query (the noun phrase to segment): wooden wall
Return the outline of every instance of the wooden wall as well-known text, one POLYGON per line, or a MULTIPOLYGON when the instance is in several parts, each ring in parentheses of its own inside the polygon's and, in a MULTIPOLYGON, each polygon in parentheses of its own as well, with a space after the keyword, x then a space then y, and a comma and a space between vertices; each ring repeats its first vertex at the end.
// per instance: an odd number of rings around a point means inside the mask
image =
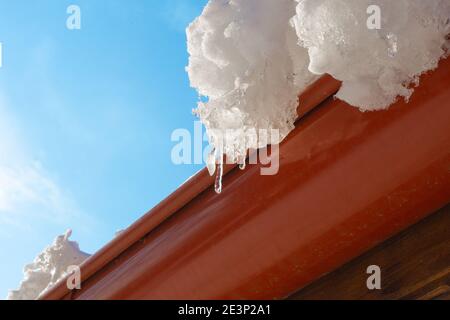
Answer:
POLYGON ((332 273, 325 276, 291 297, 296 300, 339 299, 365 300, 380 299, 429 299, 450 300, 450 205, 444 208, 428 218, 391 239, 332 273), (369 276, 366 271, 369 265, 377 265, 381 268, 382 290, 369 291, 365 282, 369 276))

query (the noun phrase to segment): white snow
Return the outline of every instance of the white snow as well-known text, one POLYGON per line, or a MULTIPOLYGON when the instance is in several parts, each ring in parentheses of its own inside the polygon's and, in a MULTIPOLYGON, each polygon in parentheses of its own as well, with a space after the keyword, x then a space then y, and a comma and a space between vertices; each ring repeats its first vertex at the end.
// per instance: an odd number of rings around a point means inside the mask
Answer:
POLYGON ((293 0, 210 0, 203 12, 187 29, 189 60, 188 71, 192 86, 197 89, 201 98, 196 112, 206 127, 211 145, 215 151, 207 162, 211 173, 215 170, 214 162, 221 162, 222 154, 226 155, 228 161, 241 163, 247 149, 260 147, 280 141, 258 141, 259 129, 279 129, 281 141, 292 129, 296 118, 297 96, 305 86, 321 74, 327 73, 344 82, 337 97, 364 111, 388 108, 399 96, 408 99, 413 91, 411 84, 418 85, 418 75, 435 68, 449 46, 446 36, 449 32, 450 0, 444 0, 293 0), (379 30, 369 30, 367 22, 371 16, 368 12, 369 5, 377 4, 381 10, 381 25, 379 30))
POLYGON ((450 0, 298 0, 297 14, 292 20, 300 40, 300 44, 308 49, 310 60, 309 70, 317 75, 327 73, 344 82, 337 97, 364 111, 388 108, 399 96, 408 100, 413 92, 411 84, 418 84, 418 76, 424 72, 436 68, 439 60, 445 53, 444 49, 449 47, 445 37, 450 33, 450 0), (380 10, 380 29, 369 29, 368 24, 376 12, 368 8, 372 5, 377 5, 380 10))
POLYGON ((66 271, 69 266, 80 266, 90 255, 80 251, 78 243, 69 240, 71 233, 71 229, 63 235, 57 237, 52 245, 47 248, 35 258, 34 262, 25 266, 24 271, 24 278, 18 290, 10 291, 7 300, 34 300, 48 290, 66 275, 66 271))
POLYGON ((297 117, 298 95, 302 88, 315 77, 307 71, 308 61, 307 52, 296 44, 297 38, 289 20, 295 13, 295 2, 291 0, 213 0, 208 3, 201 16, 194 21, 187 30, 188 48, 190 55, 188 71, 192 86, 196 88, 200 95, 207 97, 207 101, 200 101, 196 112, 206 126, 211 146, 216 149, 216 154, 220 159, 223 152, 229 162, 241 161, 247 149, 263 147, 268 143, 279 143, 280 141, 261 142, 258 138, 260 130, 279 129, 281 141, 290 132, 297 117))

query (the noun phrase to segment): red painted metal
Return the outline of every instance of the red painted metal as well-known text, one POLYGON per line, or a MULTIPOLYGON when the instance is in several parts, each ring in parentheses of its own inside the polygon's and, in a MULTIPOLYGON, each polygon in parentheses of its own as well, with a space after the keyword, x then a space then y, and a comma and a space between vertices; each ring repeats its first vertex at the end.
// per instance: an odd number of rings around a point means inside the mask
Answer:
POLYGON ((440 63, 439 69, 424 76, 409 103, 398 102, 387 111, 364 113, 330 97, 339 85, 335 80, 323 78, 324 83, 308 93, 304 114, 317 103, 325 101, 297 122, 296 128, 280 147, 280 172, 274 176, 260 176, 260 165, 250 166, 244 171, 231 167, 224 178, 224 189, 221 195, 214 194, 212 179, 203 171, 82 266, 83 286, 81 291, 70 293, 62 282, 43 298, 50 299, 274 299, 284 298, 326 273, 331 271, 435 211, 450 201, 450 58, 440 63))

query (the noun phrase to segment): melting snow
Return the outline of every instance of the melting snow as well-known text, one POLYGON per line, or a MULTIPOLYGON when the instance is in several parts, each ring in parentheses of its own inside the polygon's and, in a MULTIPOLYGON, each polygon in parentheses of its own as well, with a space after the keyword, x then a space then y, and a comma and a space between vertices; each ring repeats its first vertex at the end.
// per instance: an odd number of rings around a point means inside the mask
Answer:
MULTIPOLYGON (((307 69, 309 63, 307 51, 297 45, 297 36, 289 21, 295 13, 296 2, 289 0, 215 0, 209 2, 202 15, 189 26, 187 33, 190 57, 188 71, 192 86, 198 90, 199 94, 208 98, 206 102, 200 101, 196 112, 206 127, 213 150, 209 163, 210 172, 214 172, 214 161, 221 163, 223 154, 227 156, 227 160, 234 163, 241 162, 246 153, 247 149, 264 147, 268 143, 279 143, 280 141, 262 141, 258 138, 260 130, 279 129, 281 141, 294 128, 299 91, 315 78, 307 69)), ((220 180, 217 187, 220 189, 220 180)))
MULTIPOLYGON (((368 28, 369 8, 374 2, 369 0, 210 0, 203 13, 188 27, 187 34, 190 57, 187 69, 193 87, 205 98, 200 100, 196 113, 206 126, 213 151, 207 164, 211 174, 215 173, 215 163, 222 164, 224 154, 229 162, 242 163, 248 148, 257 148, 282 141, 293 128, 296 117, 297 95, 320 74, 328 73, 344 83, 336 96, 363 111, 385 109, 400 96, 408 100, 413 91, 412 85, 418 85, 418 76, 424 72, 436 68, 438 62, 450 46, 446 37, 449 33, 450 0, 379 0, 375 2, 380 8, 380 29, 368 28), (277 141, 260 141, 257 136, 260 129, 269 130, 273 128, 281 132, 277 141)), ((216 189, 221 190, 221 178, 217 182, 216 189)))
POLYGON ((82 251, 81 252, 77 243, 69 240, 72 231, 68 230, 65 235, 58 236, 52 245, 48 247, 41 253, 37 256, 33 263, 26 265, 24 269, 24 278, 20 285, 19 290, 10 291, 7 300, 34 300, 47 291, 66 275, 66 271, 69 266, 79 266, 90 256, 82 251))

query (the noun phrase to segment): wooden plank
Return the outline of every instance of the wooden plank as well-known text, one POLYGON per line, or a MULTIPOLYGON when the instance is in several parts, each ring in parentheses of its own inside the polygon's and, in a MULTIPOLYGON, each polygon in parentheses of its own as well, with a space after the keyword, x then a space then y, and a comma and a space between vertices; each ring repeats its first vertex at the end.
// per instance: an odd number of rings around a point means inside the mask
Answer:
POLYGON ((389 240, 330 274, 325 276, 294 295, 290 299, 303 300, 336 299, 341 300, 382 300, 415 299, 426 300, 437 299, 450 300, 450 204, 440 211, 393 238, 389 240), (381 268, 382 290, 371 291, 367 288, 366 281, 369 276, 366 272, 367 266, 377 265, 381 268))

